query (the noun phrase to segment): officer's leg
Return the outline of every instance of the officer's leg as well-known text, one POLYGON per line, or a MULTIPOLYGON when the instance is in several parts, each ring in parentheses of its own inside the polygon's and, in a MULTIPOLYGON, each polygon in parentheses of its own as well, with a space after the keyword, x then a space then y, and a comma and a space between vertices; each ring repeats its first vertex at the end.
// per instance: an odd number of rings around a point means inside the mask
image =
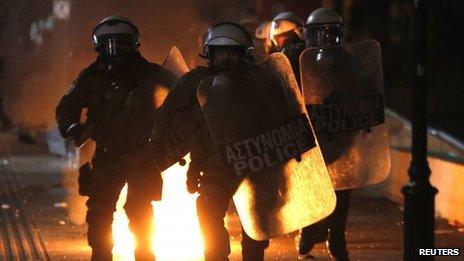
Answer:
POLYGON ((350 203, 351 195, 351 190, 342 190, 336 191, 337 201, 335 210, 330 219, 330 223, 328 245, 329 250, 332 260, 349 260, 348 252, 346 246, 345 233, 345 229, 347 221, 350 203))
POLYGON ((329 216, 326 218, 316 223, 303 228, 301 231, 299 244, 298 247, 298 251, 300 255, 308 255, 311 251, 315 244, 326 241, 328 237, 329 216))
POLYGON ((121 175, 121 173, 117 168, 108 162, 96 160, 94 163, 92 174, 94 178, 94 188, 86 203, 88 208, 86 218, 88 225, 88 229, 87 233, 88 243, 92 249, 92 255, 91 260, 105 261, 112 259, 111 251, 113 246, 112 231, 113 214, 115 210, 115 206, 124 183, 124 179, 121 175))
POLYGON ((138 164, 138 166, 133 166, 129 172, 128 177, 128 194, 125 208, 129 221, 129 226, 135 237, 136 242, 135 257, 136 260, 154 260, 155 258, 152 248, 153 217, 152 200, 159 200, 162 180, 160 174, 140 167, 144 164, 138 164))
POLYGON ((200 194, 197 200, 197 212, 204 243, 204 249, 205 261, 219 261, 228 260, 228 256, 230 253, 230 244, 228 231, 225 229, 224 219, 231 197, 224 188, 214 183, 202 182, 199 192, 200 194))
POLYGON ((264 256, 265 250, 269 245, 269 240, 258 241, 254 240, 247 235, 243 228, 242 229, 242 243, 241 241, 242 249, 242 260, 245 261, 260 261, 264 260, 264 256))

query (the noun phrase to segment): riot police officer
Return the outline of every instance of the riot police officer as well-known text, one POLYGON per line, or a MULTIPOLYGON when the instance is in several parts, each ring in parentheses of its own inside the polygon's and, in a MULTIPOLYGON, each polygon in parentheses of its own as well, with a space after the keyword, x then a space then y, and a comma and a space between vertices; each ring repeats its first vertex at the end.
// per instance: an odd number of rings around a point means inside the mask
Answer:
MULTIPOLYGON (((348 216, 351 194, 351 189, 344 189, 342 190, 336 190, 337 202, 334 212, 327 218, 317 223, 304 228, 301 232, 298 250, 301 256, 308 255, 316 243, 327 241, 328 250, 333 260, 349 260, 345 237, 345 228, 348 216)), ((334 9, 326 8, 319 8, 311 13, 308 18, 305 26, 304 35, 306 43, 308 47, 322 47, 341 46, 343 21, 334 9)), ((327 165, 335 161, 340 154, 333 151, 328 152, 329 145, 320 140, 321 148, 327 165)), ((337 151, 341 151, 342 148, 350 145, 341 143, 333 146, 338 146, 337 151)), ((345 59, 346 53, 337 52, 338 59, 345 59)), ((331 58, 337 59, 332 52, 331 58)))
POLYGON ((306 47, 304 42, 301 37, 303 33, 303 20, 296 14, 292 12, 283 12, 274 17, 270 29, 270 37, 272 41, 274 47, 274 51, 279 51, 286 55, 290 62, 298 83, 300 84, 300 80, 299 57, 301 53, 306 47))
POLYGON ((129 226, 136 237, 135 260, 154 260, 154 255, 151 249, 152 215, 151 200, 160 200, 162 181, 159 172, 150 165, 142 148, 146 146, 153 125, 154 109, 153 94, 157 86, 170 86, 174 80, 173 74, 156 64, 150 63, 139 54, 140 38, 138 28, 128 19, 117 16, 111 16, 102 20, 93 31, 92 38, 94 49, 98 54, 96 61, 83 70, 60 101, 56 109, 56 118, 61 135, 67 139, 80 140, 86 135, 96 142, 96 150, 93 157, 91 171, 86 166, 80 177, 80 193, 89 196, 87 203, 88 242, 92 249, 92 260, 111 260, 113 243, 111 237, 113 214, 121 190, 127 181, 128 193, 125 209, 130 222, 129 226), (85 107, 87 111, 87 119, 84 125, 79 119, 85 107))
MULTIPOLYGON (((187 176, 187 188, 192 193, 198 191, 199 195, 197 199, 197 211, 200 225, 205 244, 205 261, 227 260, 230 253, 230 246, 229 235, 225 227, 224 220, 229 204, 238 185, 238 181, 231 181, 222 170, 221 162, 213 144, 197 98, 197 88, 202 80, 220 73, 232 70, 252 62, 253 43, 251 37, 244 28, 237 24, 225 21, 210 28, 204 40, 204 48, 202 56, 208 60, 208 66, 198 66, 183 76, 179 81, 174 89, 169 93, 160 109, 156 114, 156 124, 153 131, 152 140, 155 142, 160 139, 159 133, 165 133, 162 129, 179 114, 192 115, 194 119, 189 119, 189 125, 198 123, 192 132, 183 134, 188 136, 188 147, 191 159, 187 176)), ((243 260, 263 260, 264 252, 268 245, 268 241, 254 241, 246 233, 242 231, 242 252, 243 260)), ((182 122, 173 125, 177 128, 182 122)))

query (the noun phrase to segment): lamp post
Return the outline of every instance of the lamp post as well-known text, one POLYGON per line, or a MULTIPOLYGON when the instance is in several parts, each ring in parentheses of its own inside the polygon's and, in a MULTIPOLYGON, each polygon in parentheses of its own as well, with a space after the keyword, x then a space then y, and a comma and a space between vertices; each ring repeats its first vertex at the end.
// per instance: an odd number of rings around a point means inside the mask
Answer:
POLYGON ((414 54, 414 60, 413 103, 412 132, 412 160, 408 171, 409 181, 402 189, 404 197, 404 260, 433 260, 433 257, 427 256, 419 256, 419 249, 424 248, 434 248, 434 198, 437 191, 429 182, 430 172, 427 159, 427 68, 427 0, 413 0, 414 11, 413 12, 414 54))

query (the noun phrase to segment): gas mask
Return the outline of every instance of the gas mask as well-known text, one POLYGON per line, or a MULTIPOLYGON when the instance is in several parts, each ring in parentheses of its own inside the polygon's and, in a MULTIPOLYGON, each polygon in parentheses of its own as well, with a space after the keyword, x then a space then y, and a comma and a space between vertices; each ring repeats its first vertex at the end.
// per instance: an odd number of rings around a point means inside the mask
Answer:
POLYGON ((212 52, 210 63, 212 67, 221 72, 230 70, 240 66, 244 64, 245 51, 242 47, 236 46, 215 46, 211 48, 212 52))

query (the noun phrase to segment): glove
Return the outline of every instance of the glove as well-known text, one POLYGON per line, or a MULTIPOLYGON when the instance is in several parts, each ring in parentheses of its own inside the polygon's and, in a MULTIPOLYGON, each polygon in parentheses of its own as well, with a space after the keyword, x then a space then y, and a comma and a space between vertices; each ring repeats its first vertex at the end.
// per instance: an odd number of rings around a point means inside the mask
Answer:
POLYGON ((78 179, 79 189, 79 194, 83 196, 89 196, 92 194, 94 183, 94 178, 92 174, 92 170, 89 162, 87 162, 79 168, 79 175, 78 179))
POLYGON ((85 126, 79 123, 73 123, 66 129, 64 137, 65 138, 77 139, 81 137, 83 132, 84 132, 85 126))
POLYGON ((187 172, 187 177, 186 184, 188 192, 193 194, 198 191, 199 184, 199 180, 201 175, 200 173, 200 169, 197 165, 196 167, 195 164, 191 163, 187 172))

